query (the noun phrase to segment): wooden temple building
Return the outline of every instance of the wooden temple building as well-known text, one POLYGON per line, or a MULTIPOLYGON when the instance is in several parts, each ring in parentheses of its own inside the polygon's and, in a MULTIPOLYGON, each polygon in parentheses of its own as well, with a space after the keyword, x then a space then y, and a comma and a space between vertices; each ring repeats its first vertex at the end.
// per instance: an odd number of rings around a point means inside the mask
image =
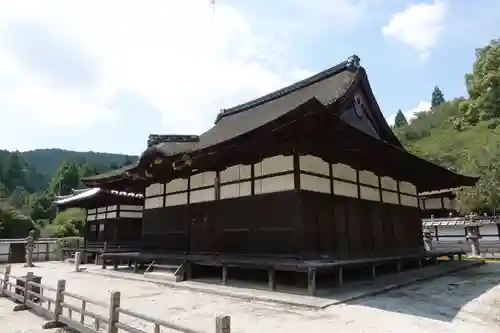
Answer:
POLYGON ((81 208, 86 210, 86 219, 84 239, 84 251, 94 257, 103 251, 105 242, 109 249, 115 249, 122 248, 129 249, 137 245, 141 241, 142 228, 143 206, 144 200, 142 194, 133 193, 115 190, 110 190, 98 188, 74 190, 70 195, 56 197, 54 204, 62 209, 71 208, 81 208))
POLYGON ((458 216, 455 206, 455 202, 456 194, 453 189, 444 189, 438 190, 430 191, 419 193, 419 200, 423 218, 429 218, 433 217, 436 218, 458 216))
POLYGON ((417 192, 474 185, 478 178, 460 175, 411 154, 404 149, 388 125, 372 92, 365 69, 361 67, 357 55, 340 64, 299 82, 246 103, 222 111, 217 115, 214 126, 200 135, 177 135, 153 136, 137 164, 114 172, 83 179, 90 186, 113 189, 126 187, 144 195, 141 241, 142 249, 139 253, 152 260, 162 260, 158 253, 175 255, 204 264, 211 260, 222 266, 248 264, 251 257, 265 268, 281 259, 280 269, 299 269, 302 262, 308 270, 354 259, 368 259, 422 255, 422 213, 417 192))

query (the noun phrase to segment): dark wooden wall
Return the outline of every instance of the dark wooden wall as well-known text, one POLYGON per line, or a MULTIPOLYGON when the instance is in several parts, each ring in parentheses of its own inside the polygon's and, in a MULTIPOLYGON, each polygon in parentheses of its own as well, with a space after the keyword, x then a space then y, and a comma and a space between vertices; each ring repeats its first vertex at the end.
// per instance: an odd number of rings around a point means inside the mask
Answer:
POLYGON ((306 191, 301 192, 303 212, 304 237, 303 242, 306 256, 315 256, 323 254, 331 258, 340 259, 398 254, 417 251, 422 248, 420 211, 418 208, 380 203, 352 198, 344 197, 306 191))
POLYGON ((306 191, 286 191, 252 196, 197 203, 187 205, 145 210, 142 231, 144 241, 150 249, 169 251, 213 254, 217 253, 267 255, 283 255, 307 258, 317 258, 322 255, 337 259, 399 254, 421 250, 421 225, 420 212, 418 208, 388 204, 306 191))
POLYGON ((143 240, 147 247, 170 251, 189 251, 193 253, 218 253, 270 255, 296 255, 299 251, 297 228, 300 222, 300 199, 295 191, 282 192, 196 203, 185 205, 145 210, 143 221, 143 240))
POLYGON ((141 240, 142 232, 142 219, 122 218, 119 219, 107 219, 88 222, 89 226, 88 230, 87 239, 90 242, 102 242, 106 241, 109 243, 116 243, 137 242, 141 240), (104 224, 104 236, 102 239, 98 239, 98 234, 99 224, 104 224), (97 229, 95 231, 91 231, 91 225, 95 225, 97 229))

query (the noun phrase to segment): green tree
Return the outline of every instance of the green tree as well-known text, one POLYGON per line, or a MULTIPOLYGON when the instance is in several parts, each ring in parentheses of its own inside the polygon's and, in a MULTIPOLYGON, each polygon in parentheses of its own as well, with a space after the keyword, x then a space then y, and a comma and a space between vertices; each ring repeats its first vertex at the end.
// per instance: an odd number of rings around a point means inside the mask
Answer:
POLYGON ((408 122, 405 116, 401 110, 402 109, 399 109, 396 114, 394 122, 394 127, 397 128, 398 128, 409 125, 408 124, 408 122))
POLYGON ((445 102, 444 96, 440 88, 436 85, 433 90, 431 100, 431 106, 432 108, 436 107, 445 102))
POLYGON ((80 185, 80 169, 78 165, 74 163, 70 163, 65 160, 56 173, 51 182, 49 186, 49 193, 56 195, 67 195, 72 193, 72 190, 78 188, 80 185))
POLYGON ((30 230, 38 230, 37 226, 32 219, 20 213, 11 205, 7 201, 3 200, 0 203, 0 238, 24 238, 28 236, 30 230))
POLYGON ((52 223, 44 227, 42 231, 42 235, 49 237, 59 237, 57 238, 65 237, 78 236, 83 234, 85 222, 85 210, 81 209, 74 208, 70 208, 63 211, 57 214, 52 223))
POLYGON ((460 107, 464 120, 470 124, 475 124, 479 121, 500 117, 500 39, 491 41, 486 47, 476 49, 476 59, 473 66, 473 72, 465 75, 466 84, 470 99, 462 103, 460 107))

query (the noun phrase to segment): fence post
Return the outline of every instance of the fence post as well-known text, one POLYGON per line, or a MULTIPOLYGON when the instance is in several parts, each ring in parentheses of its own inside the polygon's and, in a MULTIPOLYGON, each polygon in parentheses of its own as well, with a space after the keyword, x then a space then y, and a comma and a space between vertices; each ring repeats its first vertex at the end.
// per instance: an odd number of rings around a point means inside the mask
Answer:
POLYGON ((11 270, 11 266, 10 264, 5 267, 5 270, 3 278, 2 288, 0 292, 0 296, 5 297, 6 295, 5 293, 8 288, 9 276, 10 278, 11 270))
POLYGON ((81 254, 80 250, 79 252, 78 250, 75 254, 74 261, 75 259, 74 265, 75 263, 75 272, 79 272, 80 270, 81 254))
POLYGON ((14 307, 13 311, 20 311, 30 309, 27 305, 27 301, 29 300, 29 295, 30 295, 28 291, 30 290, 30 283, 33 279, 33 272, 28 272, 25 278, 24 285, 23 299, 22 304, 19 304, 14 307))
POLYGON ((50 257, 49 259, 49 248, 50 246, 48 242, 44 245, 46 245, 45 250, 45 261, 49 261, 50 257))
POLYGON ((63 312, 64 293, 65 289, 66 281, 62 279, 58 281, 56 294, 55 299, 54 310, 52 320, 44 324, 43 327, 45 329, 51 329, 55 328, 64 327, 65 325, 61 323, 59 319, 63 312))
POLYGON ((218 315, 216 318, 216 333, 230 333, 230 317, 225 315, 218 315))
POLYGON ((119 313, 117 310, 118 307, 120 307, 120 292, 118 291, 112 291, 110 295, 109 314, 109 316, 108 321, 109 319, 108 328, 108 333, 118 333, 118 329, 115 324, 119 322, 119 313))

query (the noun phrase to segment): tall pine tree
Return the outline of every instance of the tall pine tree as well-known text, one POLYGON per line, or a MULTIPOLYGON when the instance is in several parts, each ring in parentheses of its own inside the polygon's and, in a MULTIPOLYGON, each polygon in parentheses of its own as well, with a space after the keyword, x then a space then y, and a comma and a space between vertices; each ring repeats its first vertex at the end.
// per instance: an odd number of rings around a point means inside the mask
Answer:
POLYGON ((397 128, 408 125, 408 122, 405 116, 401 110, 400 108, 395 116, 394 127, 397 128))
POLYGON ((444 96, 442 92, 438 86, 436 85, 432 93, 431 102, 431 106, 432 108, 437 106, 445 102, 444 96))

